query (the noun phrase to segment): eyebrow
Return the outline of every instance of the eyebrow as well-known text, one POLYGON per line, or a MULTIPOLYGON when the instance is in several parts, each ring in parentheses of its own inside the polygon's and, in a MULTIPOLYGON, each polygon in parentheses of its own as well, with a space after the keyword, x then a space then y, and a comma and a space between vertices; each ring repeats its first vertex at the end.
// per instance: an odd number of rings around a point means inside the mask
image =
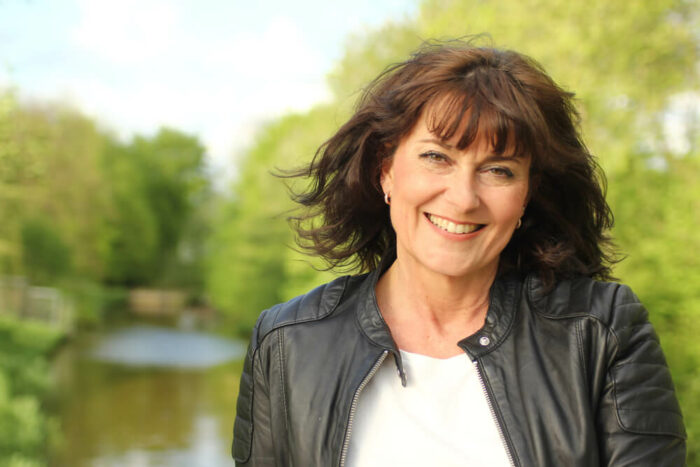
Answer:
POLYGON ((419 141, 419 142, 426 143, 431 143, 436 144, 446 149, 451 150, 455 149, 454 146, 453 146, 446 142, 440 139, 436 138, 427 138, 419 141))
MULTIPOLYGON (((513 161, 519 163, 521 162, 522 157, 517 157, 514 155, 509 156, 501 154, 496 154, 492 153, 484 158, 483 162, 513 161)), ((455 147, 448 143, 440 139, 436 138, 427 138, 418 141, 424 143, 432 143, 440 146, 447 150, 455 150, 455 147)))

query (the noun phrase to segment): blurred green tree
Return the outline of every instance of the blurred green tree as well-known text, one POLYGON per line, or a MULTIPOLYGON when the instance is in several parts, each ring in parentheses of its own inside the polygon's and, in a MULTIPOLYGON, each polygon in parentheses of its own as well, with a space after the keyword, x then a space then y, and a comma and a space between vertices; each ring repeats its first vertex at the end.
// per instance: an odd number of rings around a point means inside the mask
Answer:
POLYGON ((314 283, 316 272, 307 268, 295 269, 293 273, 289 269, 298 265, 299 256, 291 247, 295 240, 285 221, 285 215, 292 207, 284 181, 272 176, 270 172, 275 167, 288 168, 298 164, 320 144, 320 138, 334 128, 333 119, 328 119, 329 108, 319 108, 305 115, 290 115, 266 126, 261 132, 240 168, 239 177, 234 186, 234 194, 230 202, 223 206, 213 234, 207 290, 212 303, 230 316, 241 334, 249 332, 257 316, 252 310, 261 310, 287 298, 287 290, 312 275, 314 283))
POLYGON ((31 280, 55 285, 61 280, 68 278, 126 286, 154 284, 158 285, 202 287, 204 246, 208 232, 207 204, 212 196, 204 159, 204 149, 196 138, 172 129, 162 129, 152 137, 137 136, 129 143, 120 142, 78 111, 60 103, 20 102, 13 91, 0 92, 0 216, 0 274, 29 275, 31 280))
POLYGON ((67 246, 56 231, 43 219, 30 219, 22 225, 21 232, 24 266, 27 277, 33 284, 46 285, 54 283, 67 273, 71 264, 71 254, 67 246))
POLYGON ((40 242, 45 248, 51 242, 53 251, 71 265, 75 274, 98 277, 102 275, 102 213, 109 209, 110 200, 107 182, 101 169, 101 154, 106 138, 96 127, 95 123, 69 107, 57 104, 19 103, 11 92, 0 94, 0 211, 3 221, 0 230, 0 272, 22 274, 27 263, 38 267, 37 258, 43 254, 33 250, 40 242), (44 240, 39 240, 39 229, 44 240))
POLYGON ((204 149, 197 139, 172 129, 163 128, 152 138, 138 136, 128 144, 112 143, 105 152, 104 166, 112 185, 114 203, 113 210, 107 218, 108 245, 106 250, 107 266, 106 280, 110 283, 132 286, 150 284, 178 285, 176 278, 185 278, 180 269, 196 261, 186 254, 182 255, 181 242, 189 237, 186 233, 198 231, 192 227, 196 211, 203 207, 210 194, 208 177, 205 170, 204 149))

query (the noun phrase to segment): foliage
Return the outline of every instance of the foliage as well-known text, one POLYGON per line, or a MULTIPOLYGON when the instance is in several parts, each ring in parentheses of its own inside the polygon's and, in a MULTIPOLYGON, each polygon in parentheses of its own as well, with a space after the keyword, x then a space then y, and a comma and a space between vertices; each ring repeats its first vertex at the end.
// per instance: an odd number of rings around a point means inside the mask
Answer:
POLYGON ((202 241, 202 231, 196 229, 192 222, 198 219, 192 214, 207 201, 209 193, 208 179, 204 171, 204 150, 197 139, 171 129, 162 129, 152 138, 137 137, 129 144, 110 143, 105 151, 104 169, 112 183, 114 207, 106 218, 106 270, 105 279, 108 283, 127 285, 155 284, 168 282, 167 278, 179 278, 174 272, 187 268, 197 268, 196 262, 202 256, 181 258, 177 255, 185 242, 202 241))
POLYGON ((201 214, 211 195, 204 162, 204 149, 196 138, 165 127, 152 137, 137 136, 131 142, 123 143, 98 128, 97 124, 74 109, 55 103, 20 102, 12 91, 0 92, 0 212, 4 221, 0 226, 0 274, 27 275, 33 283, 54 285, 66 278, 80 278, 127 286, 142 285, 201 286, 203 274, 202 260, 209 219, 201 214))
POLYGON ((0 233, 6 244, 12 245, 4 263, 8 266, 6 272, 21 274, 28 259, 36 265, 36 258, 45 252, 28 252, 28 248, 42 246, 31 244, 31 240, 52 244, 53 251, 45 253, 64 255, 69 252, 71 264, 79 275, 101 275, 100 252, 101 231, 99 222, 95 222, 106 208, 108 201, 104 187, 107 181, 99 170, 100 154, 104 139, 93 122, 72 109, 61 105, 26 103, 21 105, 10 95, 5 99, 13 103, 0 122, 0 135, 4 148, 2 170, 0 174, 0 208, 4 213, 3 220, 7 222, 0 233))
POLYGON ((106 285, 87 278, 79 278, 61 282, 60 286, 66 297, 70 301, 73 312, 74 323, 79 328, 92 328, 99 327, 107 323, 110 317, 119 318, 118 312, 124 313, 128 308, 128 290, 123 287, 106 285))
POLYGON ((55 281, 67 272, 70 266, 70 251, 57 232, 50 227, 47 222, 41 219, 30 219, 22 225, 21 232, 24 265, 27 277, 35 284, 47 284, 55 281))
POLYGON ((241 333, 249 332, 258 314, 250 310, 261 310, 290 297, 287 290, 300 282, 306 282, 294 292, 308 287, 308 273, 301 274, 296 270, 290 271, 300 259, 299 254, 290 249, 294 242, 293 237, 284 220, 286 214, 292 207, 284 181, 273 176, 268 170, 276 166, 288 168, 298 164, 304 155, 314 151, 320 143, 319 135, 325 135, 332 130, 334 118, 329 118, 330 108, 320 108, 306 115, 290 115, 266 127, 261 133, 245 164, 241 167, 239 179, 235 187, 236 198, 223 208, 212 239, 208 286, 208 295, 215 306, 227 313, 241 333))
POLYGON ((26 265, 45 280, 62 271, 55 270, 59 265, 50 266, 49 262, 58 262, 70 253, 70 262, 77 274, 100 275, 100 224, 89 220, 98 219, 106 207, 105 180, 99 169, 99 157, 104 138, 98 131, 94 123, 74 110, 62 105, 40 105, 36 103, 19 103, 12 92, 0 93, 0 211, 3 221, 0 231, 0 272, 22 274, 26 265), (50 248, 50 252, 26 252, 33 247, 50 248), (49 256, 45 259, 38 259, 45 253, 49 256))
POLYGON ((0 465, 46 465, 46 444, 50 429, 50 421, 41 406, 49 390, 48 354, 57 344, 61 337, 60 333, 36 323, 22 323, 6 318, 0 318, 0 465))

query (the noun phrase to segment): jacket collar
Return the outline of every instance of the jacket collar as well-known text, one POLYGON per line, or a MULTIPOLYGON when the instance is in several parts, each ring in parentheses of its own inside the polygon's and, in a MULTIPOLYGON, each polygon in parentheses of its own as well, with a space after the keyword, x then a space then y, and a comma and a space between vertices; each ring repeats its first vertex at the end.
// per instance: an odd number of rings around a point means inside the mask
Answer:
MULTIPOLYGON (((508 335, 514 322, 523 281, 515 275, 507 275, 502 277, 497 277, 491 287, 489 297, 489 306, 484 326, 478 331, 472 335, 464 338, 457 343, 471 358, 475 359, 496 349, 508 335)), ((405 376, 401 362, 401 357, 390 331, 379 310, 376 297, 375 288, 378 280, 382 273, 391 265, 392 261, 383 261, 378 268, 366 275, 360 286, 358 297, 359 298, 356 316, 359 326, 368 339, 378 346, 394 354, 402 381, 405 386, 405 376)))
POLYGON ((522 280, 515 275, 507 275, 496 278, 490 289, 489 296, 489 306, 484 326, 474 334, 459 341, 458 345, 474 359, 478 358, 494 350, 507 338, 514 323, 519 304, 521 294, 522 280))

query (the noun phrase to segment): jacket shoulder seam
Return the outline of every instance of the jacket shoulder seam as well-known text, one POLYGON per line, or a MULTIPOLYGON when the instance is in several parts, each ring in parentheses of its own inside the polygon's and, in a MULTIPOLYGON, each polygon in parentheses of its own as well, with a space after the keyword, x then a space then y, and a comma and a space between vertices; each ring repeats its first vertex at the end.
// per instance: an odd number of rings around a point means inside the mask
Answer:
POLYGON ((282 345, 283 339, 283 328, 278 328, 276 332, 278 340, 278 350, 280 369, 279 373, 282 403, 283 407, 285 428, 289 432, 288 419, 288 413, 286 397, 286 392, 284 380, 285 369, 284 350, 284 346, 282 345))
POLYGON ((581 366, 583 374, 584 381, 586 382, 586 387, 590 387, 590 384, 588 372, 588 364, 585 357, 585 349, 583 333, 582 328, 582 321, 578 320, 575 324, 575 329, 577 341, 577 345, 579 353, 579 358, 581 362, 581 366))
MULTIPOLYGON (((251 384, 250 385, 250 400, 247 408, 250 419, 247 423, 249 423, 248 434, 248 442, 244 446, 245 451, 242 455, 236 452, 236 444, 237 440, 236 431, 236 425, 242 418, 238 410, 235 417, 234 432, 234 438, 232 448, 232 456, 235 462, 246 463, 250 460, 252 453, 252 448, 254 432, 254 425, 252 416, 256 387, 254 374, 255 362, 256 358, 259 359, 259 348, 253 348, 250 357, 251 366, 250 371, 251 384)), ((243 378, 245 375, 245 371, 242 376, 243 378)))
MULTIPOLYGON (((534 312, 545 318, 555 320, 561 320, 583 318, 591 318, 601 324, 607 329, 612 329, 612 315, 607 320, 602 317, 587 311, 577 311, 565 313, 550 313, 545 310, 542 304, 542 300, 534 296, 533 277, 529 277, 528 280, 527 292, 528 300, 534 312)), ((634 304, 634 302, 617 304, 619 292, 621 288, 621 284, 617 283, 605 283, 589 279, 600 284, 607 284, 611 287, 614 287, 613 295, 610 305, 610 309, 613 310, 620 306, 634 304)), ((550 291, 548 295, 556 292, 550 291)))
POLYGON ((344 276, 329 283, 324 284, 309 292, 287 302, 278 304, 262 312, 257 327, 259 333, 257 336, 256 348, 259 348, 264 340, 272 333, 284 327, 322 320, 332 314, 337 308, 344 294, 350 276, 344 276), (337 284, 343 285, 336 295, 333 301, 323 313, 316 316, 302 318, 298 318, 287 321, 279 321, 279 316, 286 312, 293 312, 299 301, 305 298, 310 298, 317 294, 319 298, 322 297, 324 292, 332 285, 337 284), (263 324, 271 323, 268 329, 261 331, 263 324))

